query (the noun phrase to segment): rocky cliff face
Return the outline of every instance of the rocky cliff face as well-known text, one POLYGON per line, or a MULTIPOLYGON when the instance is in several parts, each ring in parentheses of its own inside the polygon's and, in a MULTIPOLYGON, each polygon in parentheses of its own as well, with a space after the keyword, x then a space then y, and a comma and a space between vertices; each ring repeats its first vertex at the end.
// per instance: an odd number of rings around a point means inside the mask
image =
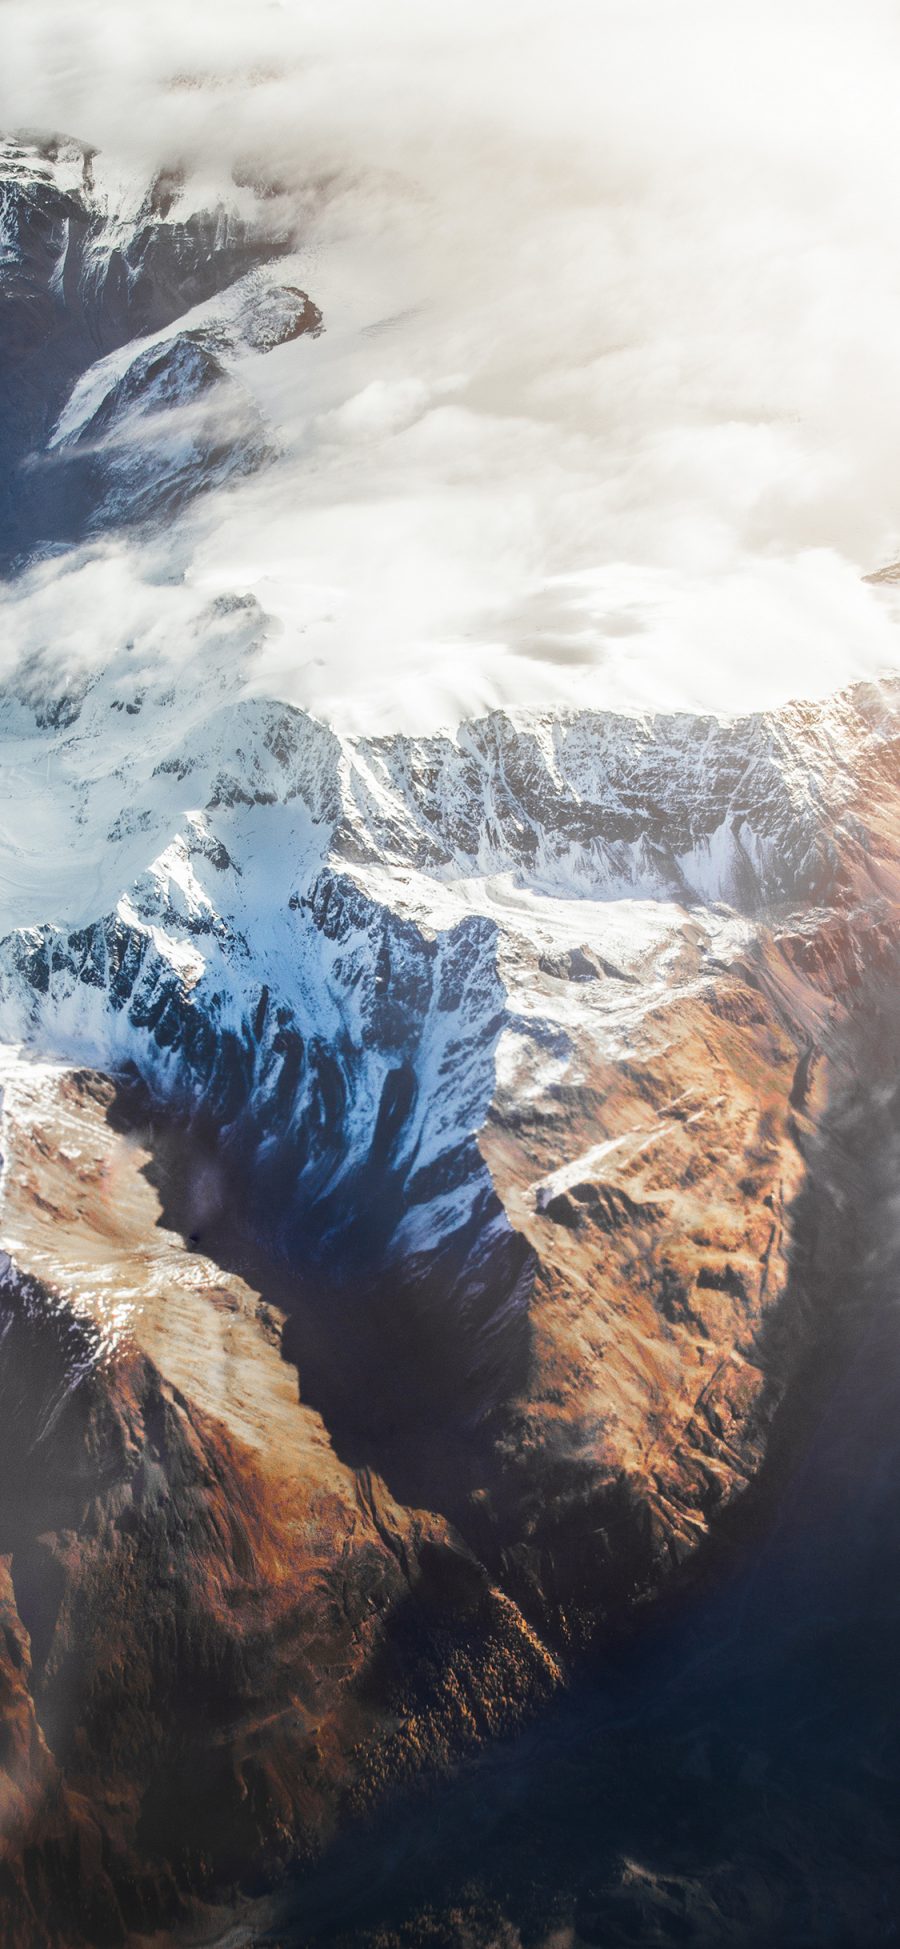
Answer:
MULTIPOLYGON (((170 663, 127 640, 101 671, 70 672, 48 647, 17 662, 0 697, 0 1029, 3 1044, 0 1435, 2 1899, 10 1944, 98 1945, 208 1931, 221 1911, 310 1861, 347 1820, 532 1716, 642 1609, 685 1575, 764 1466, 774 1414, 817 1334, 816 1291, 791 1239, 852 1022, 897 980, 900 706, 889 684, 746 719, 494 714, 441 737, 348 738, 248 685, 266 618, 252 598, 211 601, 170 663)), ((274 277, 288 244, 249 190, 210 213, 168 177, 129 201, 77 145, 18 142, 6 154, 0 272, 14 373, 3 434, 14 463, 7 566, 74 538, 159 519, 233 470, 264 463, 272 444, 230 367, 321 321, 310 299, 274 277)))

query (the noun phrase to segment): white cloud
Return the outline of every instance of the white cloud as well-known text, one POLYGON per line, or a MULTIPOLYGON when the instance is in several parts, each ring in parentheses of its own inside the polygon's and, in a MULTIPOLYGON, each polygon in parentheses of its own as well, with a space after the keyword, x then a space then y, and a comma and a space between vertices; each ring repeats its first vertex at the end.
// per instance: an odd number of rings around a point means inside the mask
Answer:
MULTIPOLYGON (((251 587, 279 621, 258 678, 335 715, 365 723, 450 715, 494 701, 701 702, 721 709, 824 688, 898 660, 893 620, 861 575, 900 552, 900 261, 900 150, 895 117, 900 21, 892 4, 697 0, 462 0, 450 11, 399 0, 263 7, 5 0, 3 110, 7 123, 57 125, 99 144, 123 171, 185 157, 214 180, 248 157, 285 186, 299 223, 299 275, 325 313, 326 332, 247 366, 242 374, 277 425, 285 454, 277 468, 191 515, 183 543, 188 583, 201 592, 251 587)), ((137 548, 116 569, 152 622, 157 595, 137 548)))

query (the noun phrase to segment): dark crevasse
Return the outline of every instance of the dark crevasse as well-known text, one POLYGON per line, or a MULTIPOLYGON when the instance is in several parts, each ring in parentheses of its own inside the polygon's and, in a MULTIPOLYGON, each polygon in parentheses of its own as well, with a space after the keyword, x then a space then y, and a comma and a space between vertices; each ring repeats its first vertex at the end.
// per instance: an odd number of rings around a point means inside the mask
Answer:
POLYGON ((810 1180, 795 1212, 794 1278, 802 1303, 815 1315, 815 1344, 782 1403, 763 1473, 679 1592, 646 1624, 603 1652, 593 1673, 530 1732, 478 1762, 465 1776, 347 1843, 336 1857, 249 1937, 261 1943, 456 1943, 723 1944, 857 1948, 897 1940, 900 1906, 900 1006, 882 991, 833 1058, 839 1085, 809 1158, 810 1180))
MULTIPOLYGON (((185 999, 177 985, 121 958, 113 1003, 130 1014, 132 1061, 121 1075, 117 1116, 149 1144, 165 1222, 217 1262, 242 1273, 286 1314, 283 1354, 298 1369, 302 1398, 321 1411, 337 1451, 352 1467, 374 1468, 406 1503, 458 1514, 487 1466, 492 1413, 523 1385, 529 1356, 530 1249, 506 1217, 473 1133, 487 1112, 505 998, 494 963, 494 932, 484 923, 464 921, 436 943, 388 915, 366 948, 375 976, 361 1040, 347 1026, 328 1040, 313 1020, 294 1011, 267 987, 239 1031, 185 999), (390 951, 392 978, 379 984, 378 967, 390 951)), ((349 917, 372 926, 370 907, 355 895, 349 917)), ((345 969, 349 996, 360 994, 352 966, 345 969)))
POLYGON ((408 1506, 437 1508, 458 1520, 491 1463, 490 1433, 494 1408, 523 1385, 529 1352, 528 1295, 531 1273, 528 1245, 507 1224, 476 1147, 459 1164, 477 1180, 467 1219, 426 1264, 413 1269, 385 1263, 384 1250, 403 1198, 403 1177, 382 1158, 345 1188, 347 1230, 356 1235, 331 1272, 320 1256, 315 1217, 295 1214, 289 1243, 271 1247, 261 1215, 268 1207, 269 1191, 260 1191, 250 1159, 243 1168, 226 1161, 214 1134, 173 1119, 132 1085, 115 1113, 122 1126, 153 1149, 152 1177, 162 1200, 162 1221, 224 1268, 238 1273, 285 1315, 282 1356, 297 1368, 301 1399, 321 1412, 337 1454, 353 1468, 374 1469, 408 1506))

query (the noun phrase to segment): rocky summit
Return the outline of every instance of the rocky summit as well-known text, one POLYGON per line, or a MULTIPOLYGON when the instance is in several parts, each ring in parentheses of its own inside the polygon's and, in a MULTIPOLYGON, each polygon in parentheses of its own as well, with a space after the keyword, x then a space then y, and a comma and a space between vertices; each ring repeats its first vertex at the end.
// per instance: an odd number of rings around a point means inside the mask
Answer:
MULTIPOLYGON (((0 1211, 0 1935, 9 1949, 222 1941, 775 1941, 762 1815, 734 1810, 790 1765, 773 1733, 724 1715, 722 1772, 676 1645, 686 1630, 717 1698, 735 1681, 721 1653, 741 1605, 761 1654, 745 1699, 764 1698, 773 1615, 795 1643, 803 1604, 773 1540, 787 1491, 823 1439, 834 1491, 817 1535, 854 1563, 859 1527, 842 1503, 822 1376, 849 1389, 842 1433, 852 1449, 869 1406, 892 1426, 889 1221, 900 1070, 900 689, 887 683, 747 717, 493 712, 440 735, 351 737, 259 690, 252 675, 268 621, 258 598, 206 594, 176 656, 123 632, 115 655, 77 668, 47 640, 14 658, 0 697, 0 1211), (670 1768, 690 1829, 640 1855, 653 1767, 670 1768), (495 1884, 475 1902, 469 1839, 493 1808, 495 1884)), ((0 202, 4 572, 22 584, 124 533, 144 534, 277 451, 246 372, 273 348, 329 323, 284 269, 297 243, 265 188, 245 183, 208 208, 176 170, 137 190, 109 182, 89 148, 23 135, 4 147, 0 202)), ((791 1942, 880 1940, 878 1901, 898 1896, 896 1863, 854 1896, 871 1934, 842 1937, 841 1820, 857 1846, 861 1773, 876 1775, 875 1851, 897 1779, 895 1751, 866 1724, 840 1804, 813 1802, 783 1838, 791 1942)), ((817 1551, 801 1582, 824 1633, 850 1630, 817 1551)))

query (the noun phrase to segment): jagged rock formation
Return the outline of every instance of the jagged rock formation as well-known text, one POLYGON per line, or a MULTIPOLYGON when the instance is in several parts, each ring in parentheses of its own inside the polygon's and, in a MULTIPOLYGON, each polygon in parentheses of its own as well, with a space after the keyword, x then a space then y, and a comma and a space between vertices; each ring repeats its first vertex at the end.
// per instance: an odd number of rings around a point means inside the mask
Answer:
POLYGON ((473 725, 452 740, 345 741, 300 713, 239 697, 240 653, 259 624, 252 606, 212 617, 207 659, 181 697, 121 662, 74 696, 56 694, 47 667, 22 672, 4 705, 7 738, 52 771, 60 828, 95 869, 90 887, 56 853, 11 898, 18 921, 0 951, 2 1033, 50 1065, 10 1071, 5 1126, 8 1371, 41 1369, 41 1392, 19 1404, 46 1509, 11 1494, 12 1635, 32 1642, 23 1704, 41 1760, 14 1831, 42 1835, 43 1768, 90 1807, 108 1855, 111 1814, 91 1772, 106 1737, 122 1742, 122 1771, 148 1776, 96 1898, 118 1931, 166 1923, 313 1852, 341 1807, 365 1800, 540 1704, 577 1651, 663 1585, 761 1465, 771 1416, 810 1327, 788 1285, 789 1207, 802 1182, 804 1139, 827 1095, 826 1025, 852 1004, 859 975, 896 957, 896 714, 889 693, 852 693, 824 716, 799 710, 731 726, 602 721, 473 725), (131 1628, 101 1595, 124 1580, 132 1615, 145 1615, 164 1556, 182 1624, 168 1698, 155 1665, 140 1682, 146 1717, 132 1724, 131 1680, 82 1723, 113 1640, 127 1647, 131 1628), (147 1245, 158 1208, 130 1161, 114 1163, 116 1222, 96 1189, 122 1141, 104 1119, 109 1093, 58 1065, 86 1062, 123 1080, 124 1108, 157 1151, 156 1181, 170 1232, 163 1273, 147 1245), (230 1768, 238 1809, 213 1841, 180 1810, 183 1852, 152 1811, 173 1768, 230 1768), (723 908, 719 839, 712 886, 671 901, 672 860, 700 857, 702 834, 733 834, 764 766, 769 783, 755 838, 723 908), (608 824, 621 820, 626 778, 642 899, 609 887, 608 824), (183 1687, 222 1690, 225 1743, 204 1724, 160 1738, 183 1687), (307 1690, 314 1683, 330 1764, 310 1760, 307 1690), (254 1788, 241 1724, 271 1721, 254 1788), (305 1590, 341 1585, 338 1623, 305 1590), (707 751, 690 793, 679 753, 707 751), (100 1604, 105 1618, 95 1649, 88 1620, 100 1604), (482 860, 453 835, 481 834, 482 860), (446 1683, 446 1633, 458 1648, 446 1683))

